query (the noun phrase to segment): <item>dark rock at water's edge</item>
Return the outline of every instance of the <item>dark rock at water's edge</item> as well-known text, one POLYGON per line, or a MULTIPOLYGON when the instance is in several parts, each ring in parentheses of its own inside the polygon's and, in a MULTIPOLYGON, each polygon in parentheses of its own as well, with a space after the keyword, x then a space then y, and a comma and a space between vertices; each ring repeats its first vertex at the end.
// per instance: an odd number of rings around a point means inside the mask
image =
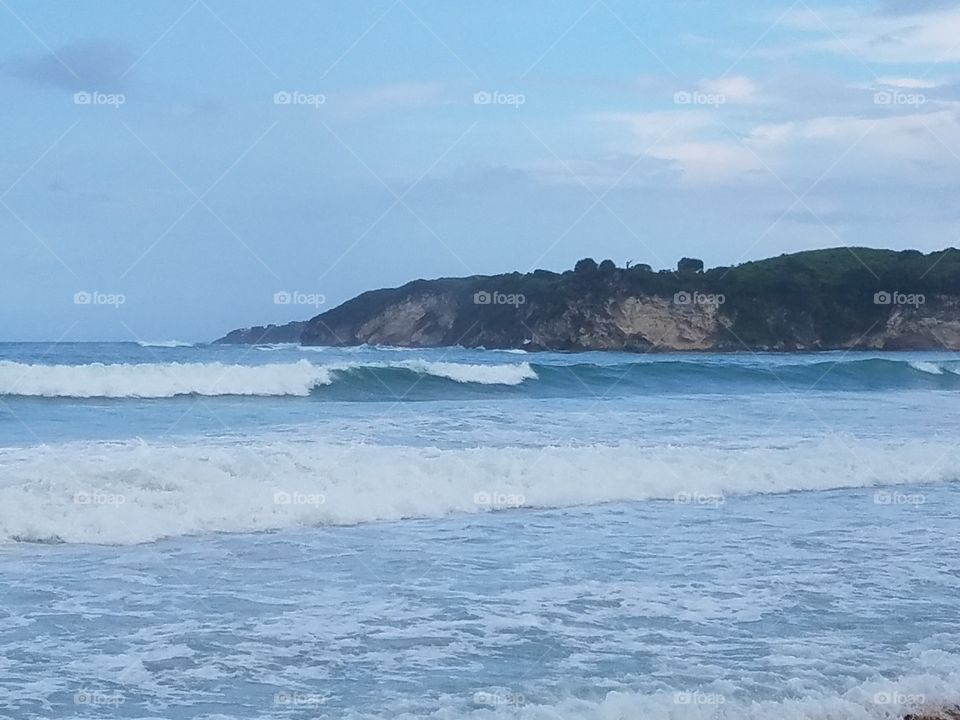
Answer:
MULTIPOLYGON (((366 292, 304 323, 299 340, 306 345, 350 346, 363 344, 420 347, 454 346, 569 351, 595 350, 650 351, 752 351, 960 349, 960 251, 953 248, 928 254, 859 248, 838 248, 797 253, 734 266, 704 270, 701 260, 683 257, 676 270, 653 271, 646 263, 619 268, 611 261, 580 260, 572 270, 561 273, 547 271, 413 281, 401 287, 366 292)), ((249 343, 256 329, 231 333, 224 341, 249 343)))
POLYGON ((306 320, 279 325, 258 326, 234 330, 215 342, 223 344, 261 344, 284 343, 299 343, 303 331, 307 324, 306 320))
POLYGON ((952 708, 946 708, 908 715, 904 716, 904 720, 960 720, 960 706, 955 706, 952 708))

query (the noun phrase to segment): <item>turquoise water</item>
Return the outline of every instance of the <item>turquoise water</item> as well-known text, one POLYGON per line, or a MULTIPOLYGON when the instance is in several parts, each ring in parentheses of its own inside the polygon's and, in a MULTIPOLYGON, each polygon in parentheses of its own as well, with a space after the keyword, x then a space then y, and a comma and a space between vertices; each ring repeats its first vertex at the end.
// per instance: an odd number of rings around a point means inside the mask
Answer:
POLYGON ((950 354, 683 355, 541 354, 453 349, 141 346, 134 344, 0 345, 0 714, 15 718, 422 718, 784 718, 879 719, 960 695, 960 521, 960 450, 956 442, 960 361, 950 354))

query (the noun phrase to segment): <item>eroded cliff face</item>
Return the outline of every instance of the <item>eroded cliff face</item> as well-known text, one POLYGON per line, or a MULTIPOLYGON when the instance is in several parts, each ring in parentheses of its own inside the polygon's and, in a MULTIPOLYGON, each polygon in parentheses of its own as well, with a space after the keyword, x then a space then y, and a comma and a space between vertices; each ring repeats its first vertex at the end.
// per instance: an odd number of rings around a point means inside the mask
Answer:
POLYGON ((411 289, 398 288, 352 307, 350 302, 310 320, 303 332, 302 343, 316 345, 378 344, 413 347, 461 346, 541 350, 709 351, 867 349, 960 349, 960 299, 953 297, 935 297, 918 306, 894 306, 879 309, 877 319, 864 330, 828 343, 819 335, 813 317, 786 308, 770 307, 759 340, 746 341, 737 334, 737 311, 709 298, 689 302, 670 297, 613 292, 561 298, 532 296, 501 303, 478 301, 475 283, 458 290, 434 290, 427 281, 411 289))
POLYGON ((349 329, 350 334, 362 342, 374 344, 405 346, 434 346, 442 344, 452 331, 459 307, 449 293, 425 293, 414 297, 405 298, 394 304, 387 305, 383 310, 364 321, 355 330, 349 329))
POLYGON ((720 305, 716 303, 694 304, 679 304, 671 299, 658 297, 626 297, 614 299, 609 305, 608 311, 618 330, 626 337, 641 337, 653 347, 664 347, 676 350, 708 350, 716 347, 720 331, 724 327, 720 314, 720 305))
POLYGON ((716 346, 719 330, 723 327, 716 304, 702 306, 677 304, 670 298, 651 296, 616 296, 604 300, 586 299, 569 302, 564 310, 556 316, 542 319, 535 302, 528 307, 517 310, 528 333, 525 344, 536 349, 649 351, 658 349, 671 350, 707 350, 716 346))
MULTIPOLYGON (((884 323, 867 337, 866 347, 873 349, 884 349, 888 350, 930 348, 955 350, 960 348, 960 299, 941 296, 933 299, 933 303, 928 306, 927 303, 915 309, 909 306, 894 308, 884 323)), ((859 347, 857 338, 851 338, 849 347, 859 347)))
POLYGON ((581 260, 573 270, 560 273, 546 271, 412 281, 403 286, 366 292, 304 323, 234 331, 221 342, 281 342, 296 339, 311 345, 379 344, 415 347, 455 346, 543 350, 706 351, 806 351, 840 349, 899 349, 960 350, 960 250, 950 248, 929 253, 843 247, 802 252, 703 271, 701 262, 684 258, 675 270, 653 271, 647 264, 618 269, 613 262, 581 260))

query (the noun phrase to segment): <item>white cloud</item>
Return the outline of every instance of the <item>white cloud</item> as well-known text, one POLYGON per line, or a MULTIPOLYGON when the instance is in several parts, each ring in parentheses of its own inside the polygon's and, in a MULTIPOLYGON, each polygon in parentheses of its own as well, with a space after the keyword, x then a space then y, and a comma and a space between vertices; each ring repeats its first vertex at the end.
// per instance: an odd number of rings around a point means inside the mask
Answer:
POLYGON ((938 87, 940 83, 924 78, 902 77, 893 77, 888 76, 878 78, 878 84, 887 87, 909 89, 930 89, 938 87))
POLYGON ((855 182, 912 183, 926 185, 955 181, 960 175, 960 104, 940 105, 936 109, 876 107, 872 115, 827 115, 800 120, 754 124, 735 134, 715 110, 701 109, 646 113, 607 113, 591 118, 612 127, 606 153, 620 152, 666 162, 685 185, 770 181, 779 185, 779 177, 800 188, 825 174, 855 182))
POLYGON ((731 134, 710 110, 644 113, 610 113, 596 116, 597 120, 624 127, 630 132, 626 144, 629 152, 672 163, 677 169, 684 182, 696 184, 720 181, 761 169, 762 165, 754 154, 731 134))
POLYGON ((402 109, 407 109, 438 106, 447 102, 446 92, 442 83, 396 83, 371 87, 332 96, 330 102, 331 109, 344 115, 357 116, 402 109))
POLYGON ((955 182, 960 175, 960 152, 951 149, 960 147, 960 121, 955 108, 927 112, 897 113, 881 117, 827 116, 804 121, 767 124, 756 127, 746 139, 746 143, 780 174, 803 169, 814 176, 827 171, 861 182, 897 184, 906 183, 940 186, 945 182, 955 182))
POLYGON ((892 16, 873 13, 867 14, 847 9, 820 9, 806 7, 789 13, 783 20, 783 26, 821 36, 816 40, 803 44, 801 49, 830 52, 849 57, 854 56, 865 63, 915 63, 928 64, 960 61, 960 8, 945 8, 934 12, 920 11, 892 16))
POLYGON ((704 92, 723 96, 728 103, 753 103, 758 101, 758 89, 754 81, 745 76, 730 76, 713 79, 705 79, 699 82, 699 88, 704 92))

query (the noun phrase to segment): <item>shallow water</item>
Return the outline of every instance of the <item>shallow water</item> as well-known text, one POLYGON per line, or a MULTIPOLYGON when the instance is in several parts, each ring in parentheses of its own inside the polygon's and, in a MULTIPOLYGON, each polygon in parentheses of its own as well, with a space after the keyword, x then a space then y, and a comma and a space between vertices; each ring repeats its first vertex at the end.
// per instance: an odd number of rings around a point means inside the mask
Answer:
POLYGON ((0 575, 0 714, 18 718, 518 717, 523 718, 886 718, 923 703, 954 700, 960 692, 960 521, 960 455, 953 355, 942 354, 667 356, 525 354, 483 351, 356 349, 0 345, 0 575), (270 395, 236 395, 238 385, 270 395))

